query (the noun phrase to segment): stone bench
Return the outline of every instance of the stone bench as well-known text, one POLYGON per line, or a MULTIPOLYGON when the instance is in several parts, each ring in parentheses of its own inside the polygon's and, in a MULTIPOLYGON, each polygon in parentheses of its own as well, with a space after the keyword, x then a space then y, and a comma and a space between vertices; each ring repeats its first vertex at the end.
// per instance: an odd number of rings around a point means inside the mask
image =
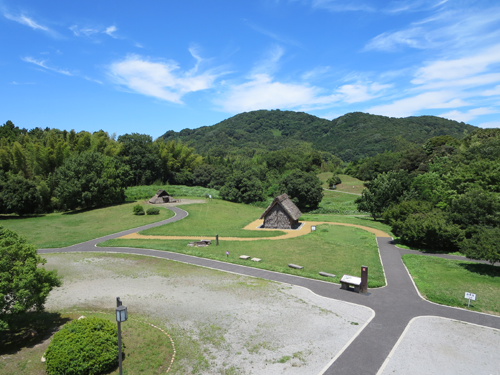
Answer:
POLYGON ((336 275, 325 272, 321 272, 323 271, 319 272, 319 275, 326 277, 332 277, 332 278, 336 277, 336 275))
POLYGON ((246 260, 247 260, 251 258, 251 257, 246 255, 242 255, 238 257, 241 259, 246 260))
POLYGON ((343 275, 343 276, 340 281, 341 285, 341 289, 349 290, 353 290, 355 292, 359 293, 360 291, 361 282, 362 282, 360 277, 358 277, 347 275, 343 275), (352 286, 354 288, 349 288, 352 286))
POLYGON ((303 269, 304 267, 299 265, 293 264, 288 264, 288 267, 296 269, 303 269))
POLYGON ((255 258, 255 257, 251 259, 251 261, 258 262, 262 261, 261 260, 260 258, 255 258))

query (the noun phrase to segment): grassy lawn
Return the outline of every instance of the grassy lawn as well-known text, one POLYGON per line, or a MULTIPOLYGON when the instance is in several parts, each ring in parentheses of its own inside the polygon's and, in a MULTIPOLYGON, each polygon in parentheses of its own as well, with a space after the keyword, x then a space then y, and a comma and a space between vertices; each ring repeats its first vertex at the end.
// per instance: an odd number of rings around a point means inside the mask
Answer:
POLYGON ((348 216, 344 215, 324 214, 303 214, 300 219, 302 221, 317 221, 334 222, 354 224, 361 225, 381 230, 391 235, 391 227, 388 225, 380 221, 376 221, 372 218, 368 216, 348 216))
POLYGON ((469 309, 491 314, 500 315, 500 267, 460 260, 451 260, 428 256, 408 254, 402 258, 421 294, 430 301, 446 305, 467 308, 468 300, 464 298, 465 292, 477 294, 477 301, 472 301, 469 309))
MULTIPOLYGON (((26 324, 26 328, 31 327, 37 331, 37 335, 33 338, 21 339, 23 337, 2 335, 0 351, 0 373, 4 375, 45 375, 45 364, 41 362, 41 358, 48 346, 48 340, 43 341, 44 337, 50 336, 57 327, 82 315, 89 317, 96 316, 116 322, 114 312, 106 314, 81 312, 83 313, 44 313, 26 324)), ((173 354, 173 349, 170 339, 161 331, 145 323, 130 318, 122 327, 122 338, 125 345, 123 365, 123 374, 164 374, 169 367, 173 354)), ((118 365, 116 370, 105 373, 111 375, 118 374, 118 365)))
POLYGON ((218 234, 222 237, 272 237, 284 234, 284 232, 278 231, 255 231, 243 230, 242 228, 260 217, 264 210, 261 208, 219 200, 213 200, 203 204, 182 205, 181 208, 189 212, 189 216, 183 220, 143 231, 140 233, 146 235, 211 236, 218 234))
MULTIPOLYGON (((132 202, 123 204, 90 210, 83 210, 49 214, 29 217, 21 217, 6 215, 0 216, 0 225, 13 230, 27 237, 28 241, 39 248, 53 248, 64 247, 79 243, 110 234, 166 219, 175 215, 172 211, 162 208, 159 215, 147 215, 137 216, 132 214, 132 207, 138 203, 132 202)), ((142 205, 146 209, 149 205, 142 205)))
POLYGON ((182 196, 191 197, 204 197, 211 194, 213 198, 218 198, 219 194, 218 190, 195 186, 193 187, 181 185, 153 185, 149 186, 145 185, 141 186, 128 187, 125 192, 127 200, 134 201, 138 200, 149 199, 153 197, 160 188, 168 192, 171 196, 178 197, 182 196))
MULTIPOLYGON (((364 190, 364 182, 353 177, 348 175, 337 175, 341 178, 342 183, 336 186, 336 190, 339 191, 352 193, 359 194, 364 190)), ((317 175, 319 179, 323 182, 323 187, 328 188, 326 181, 333 175, 331 172, 325 172, 317 175)))
POLYGON ((244 265, 338 283, 343 274, 359 275, 361 265, 369 266, 369 287, 379 287, 385 285, 385 280, 374 235, 358 228, 324 225, 319 226, 317 231, 301 237, 277 241, 262 240, 250 241, 221 241, 219 246, 212 245, 205 248, 192 248, 187 246, 187 240, 139 240, 117 239, 104 242, 100 246, 135 247, 171 251, 244 265), (260 263, 240 260, 239 255, 246 255, 263 259, 260 263), (321 271, 338 275, 334 278, 328 278, 317 275, 321 271), (289 262, 303 266, 304 270, 295 270, 288 267, 289 262), (225 251, 230 251, 230 256, 226 258, 225 251))
POLYGON ((328 190, 323 191, 324 196, 320 204, 319 203, 319 208, 310 213, 335 214, 346 215, 361 214, 365 213, 358 211, 356 204, 353 202, 359 197, 352 194, 345 194, 345 193, 328 190))

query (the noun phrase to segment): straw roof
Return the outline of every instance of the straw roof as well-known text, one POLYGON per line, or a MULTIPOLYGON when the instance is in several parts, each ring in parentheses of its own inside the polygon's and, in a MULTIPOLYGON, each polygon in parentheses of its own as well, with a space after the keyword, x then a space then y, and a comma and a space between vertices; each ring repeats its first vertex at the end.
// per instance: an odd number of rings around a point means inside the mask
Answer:
POLYGON ((286 214, 293 220, 297 220, 302 214, 298 208, 289 197, 287 194, 282 194, 274 199, 272 203, 268 207, 261 216, 260 219, 263 219, 272 208, 277 204, 281 207, 286 214))

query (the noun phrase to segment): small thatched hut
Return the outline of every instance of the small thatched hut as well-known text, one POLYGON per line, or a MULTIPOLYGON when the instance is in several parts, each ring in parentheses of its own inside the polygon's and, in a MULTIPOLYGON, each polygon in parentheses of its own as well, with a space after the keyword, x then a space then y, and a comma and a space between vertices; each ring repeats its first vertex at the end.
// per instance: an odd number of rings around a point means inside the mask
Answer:
POLYGON ((261 216, 260 219, 265 219, 262 228, 282 229, 296 229, 299 225, 298 219, 302 214, 295 204, 291 200, 287 194, 283 194, 277 197, 276 197, 261 216))
POLYGON ((168 203, 175 202, 175 199, 172 197, 165 191, 161 189, 159 190, 158 190, 154 197, 152 197, 149 201, 149 203, 154 204, 168 203))

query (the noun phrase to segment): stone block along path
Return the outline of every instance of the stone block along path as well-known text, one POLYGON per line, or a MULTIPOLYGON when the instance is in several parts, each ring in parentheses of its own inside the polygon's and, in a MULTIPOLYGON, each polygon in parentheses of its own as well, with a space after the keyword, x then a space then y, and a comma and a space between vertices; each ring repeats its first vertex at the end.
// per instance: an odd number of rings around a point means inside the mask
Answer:
MULTIPOLYGON (((173 222, 185 218, 189 213, 177 207, 167 207, 176 213, 174 217, 166 220, 110 235, 61 249, 38 249, 39 254, 65 252, 109 252, 144 255, 168 259, 205 267, 304 287, 321 296, 369 307, 375 312, 375 316, 364 329, 359 332, 342 351, 327 364, 319 374, 352 375, 385 374, 384 370, 397 363, 390 360, 393 352, 395 362, 400 358, 398 346, 408 326, 418 317, 435 317, 449 319, 483 327, 500 334, 500 317, 436 304, 424 300, 419 294, 401 259, 402 255, 417 252, 396 247, 391 237, 380 231, 376 233, 379 250, 387 281, 387 286, 376 289, 369 289, 369 294, 359 294, 339 289, 341 285, 233 264, 164 251, 146 249, 110 247, 95 248, 97 244, 107 240, 131 235, 143 230, 173 222)), ((462 257, 439 255, 451 259, 463 259, 462 257)), ((318 225, 310 222, 304 234, 310 232, 310 225, 318 225)), ((362 227, 373 233, 374 228, 362 227)), ((267 238, 267 240, 281 239, 279 237, 267 238)), ((255 221, 248 226, 258 225, 255 221)), ((497 371, 500 375, 500 365, 497 371)), ((451 363, 452 368, 457 364, 451 363)))

